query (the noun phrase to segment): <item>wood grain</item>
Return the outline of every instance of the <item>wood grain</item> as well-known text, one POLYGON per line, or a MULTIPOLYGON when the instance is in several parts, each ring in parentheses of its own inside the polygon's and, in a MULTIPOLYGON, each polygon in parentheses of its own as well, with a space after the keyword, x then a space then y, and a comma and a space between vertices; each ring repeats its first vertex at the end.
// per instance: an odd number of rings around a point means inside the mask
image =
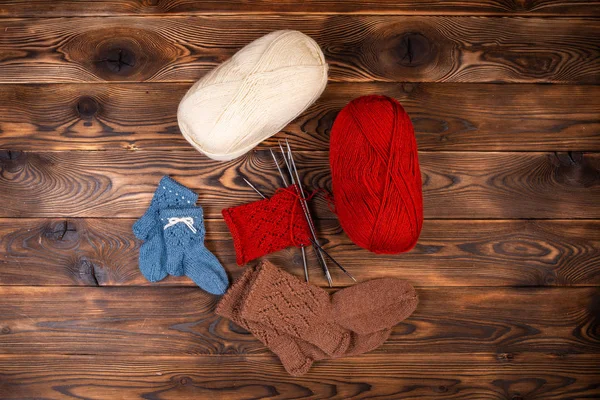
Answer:
POLYGON ((495 82, 600 83, 600 26, 595 19, 577 18, 507 18, 459 17, 314 15, 308 16, 277 15, 248 18, 243 15, 225 16, 171 17, 107 17, 32 19, 0 19, 0 82, 11 83, 137 81, 194 81, 228 58, 247 43, 273 30, 293 27, 311 36, 320 44, 330 65, 330 81, 495 82))
MULTIPOLYGON (((173 355, 206 354, 247 354, 264 353, 268 350, 250 334, 229 321, 213 314, 217 298, 197 288, 114 287, 110 288, 34 287, 2 286, 0 290, 0 331, 0 354, 150 354, 173 355)), ((537 352, 562 354, 585 353, 600 353, 600 336, 597 328, 600 316, 600 288, 417 288, 420 303, 413 315, 395 327, 389 340, 375 352, 384 354, 461 352, 470 353, 481 352, 504 353, 537 352)))
MULTIPOLYGON (((343 232, 335 220, 323 220, 318 223, 319 236, 328 251, 361 282, 386 276, 406 279, 420 286, 551 286, 600 285, 600 221, 534 220, 493 221, 479 220, 427 220, 416 248, 408 253, 397 255, 376 255, 354 245, 343 232)), ((138 271, 138 254, 140 242, 135 239, 131 231, 132 219, 10 219, 0 219, 0 285, 86 285, 93 286, 150 285, 138 271)), ((234 248, 230 234, 223 220, 207 220, 207 246, 220 260, 232 278, 239 276, 244 270, 236 265, 234 248)), ((264 257, 300 276, 303 268, 299 249, 288 249, 264 257)), ((327 285, 312 252, 307 252, 311 282, 323 286, 327 285)), ((194 286, 193 282, 185 277, 170 277, 154 285, 169 286, 194 286)), ((342 272, 332 266, 332 273, 335 286, 345 286, 351 283, 342 272)))
MULTIPOLYGON (((163 175, 169 175, 200 194, 200 202, 208 217, 219 217, 222 209, 255 200, 259 197, 241 179, 246 176, 268 196, 281 186, 270 154, 266 151, 257 151, 230 162, 217 162, 191 151, 139 151, 34 153, 0 152, 0 217, 139 217, 147 207, 158 182, 163 175)), ((430 219, 495 218, 579 218, 596 219, 600 218, 600 157, 599 153, 497 153, 421 152, 419 156, 423 178, 425 217, 430 219)), ((297 162, 307 188, 330 188, 330 176, 327 152, 297 152, 297 162)), ((324 199, 320 197, 314 203, 316 214, 321 218, 334 218, 324 199)))
MULTIPOLYGON (((271 147, 279 138, 288 138, 295 150, 327 150, 329 146, 329 133, 338 112, 352 99, 361 95, 384 94, 398 99, 412 117, 420 150, 449 150, 472 151, 477 150, 600 151, 600 86, 580 85, 550 85, 430 83, 331 83, 316 103, 273 138, 263 143, 259 148, 271 147)), ((47 151, 54 150, 191 149, 179 132, 176 115, 178 103, 191 84, 185 83, 146 83, 142 84, 82 84, 2 85, 0 92, 0 147, 9 150, 47 151)))
MULTIPOLYGON (((551 400, 600 398, 600 1, 579 0, 451 0, 447 1, 217 0, 0 0, 0 399, 46 398, 249 399, 456 399, 551 400), (318 230, 326 248, 361 281, 387 276, 406 279, 416 286, 421 301, 415 314, 397 326, 384 346, 362 357, 317 363, 305 377, 290 378, 274 355, 246 331, 213 313, 218 300, 180 276, 149 285, 138 271, 139 241, 132 236, 131 225, 144 211, 161 176, 168 174, 198 192, 207 216, 207 247, 219 257, 232 280, 240 275, 230 235, 220 216, 220 209, 259 199, 240 178, 247 177, 268 195, 280 186, 267 149, 279 138, 290 139, 307 187, 331 189, 327 150, 331 126, 340 108, 357 96, 378 93, 398 98, 409 112, 416 127, 424 185, 425 223, 417 248, 402 255, 375 255, 352 245, 322 197, 313 202, 318 230), (249 42, 273 30, 290 28, 304 31, 320 43, 330 66, 330 83, 322 97, 293 123, 245 157, 228 163, 213 162, 194 151, 178 132, 175 107, 191 84, 249 42)), ((288 249, 265 257, 299 276, 303 265, 298 249, 288 249)), ((312 254, 308 253, 312 284, 326 285, 312 254)), ((351 284, 344 275, 331 268, 337 288, 351 284)))
POLYGON ((251 2, 239 0, 208 0, 196 1, 174 0, 147 1, 131 0, 54 0, 50 2, 42 0, 4 0, 0 5, 0 16, 46 17, 67 16, 88 16, 182 14, 188 15, 198 13, 242 13, 246 14, 267 13, 328 13, 430 15, 543 15, 549 16, 580 15, 596 16, 600 14, 600 7, 597 2, 585 0, 538 0, 522 2, 518 0, 496 1, 492 0, 432 1, 425 2, 420 0, 379 0, 375 1, 353 0, 336 1, 324 0, 305 0, 301 2, 290 0, 255 0, 251 2))
POLYGON ((4 398, 102 399, 108 397, 162 399, 299 399, 418 399, 503 400, 533 399, 556 400, 599 397, 600 393, 597 378, 600 371, 597 355, 571 355, 517 354, 508 358, 494 354, 405 354, 391 358, 380 353, 353 358, 322 362, 312 368, 307 375, 297 378, 290 377, 272 356, 241 356, 213 357, 135 356, 118 358, 93 356, 0 356, 0 395, 4 398))

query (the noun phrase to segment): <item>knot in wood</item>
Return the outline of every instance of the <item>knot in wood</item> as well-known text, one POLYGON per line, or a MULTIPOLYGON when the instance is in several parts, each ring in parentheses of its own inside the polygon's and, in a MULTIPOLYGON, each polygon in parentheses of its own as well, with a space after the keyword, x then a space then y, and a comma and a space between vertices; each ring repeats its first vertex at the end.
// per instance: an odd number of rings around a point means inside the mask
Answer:
POLYGON ((71 222, 67 220, 63 220, 52 224, 45 229, 44 236, 49 239, 55 241, 62 241, 66 242, 70 241, 74 241, 78 239, 79 235, 78 235, 76 226, 71 222))
MULTIPOLYGON (((331 111, 326 112, 318 121, 316 132, 323 135, 329 135, 334 122, 337 116, 339 110, 331 111)), ((310 132, 310 128, 306 130, 304 130, 305 127, 303 126, 303 132, 310 132)))
POLYGON ((3 334, 7 334, 11 333, 11 329, 7 326, 1 329, 1 333, 3 334))
POLYGON ((399 64, 409 67, 414 67, 422 65, 426 63, 430 60, 431 50, 432 50, 430 42, 423 34, 410 32, 401 36, 397 48, 399 64))
POLYGON ((556 281, 557 277, 555 272, 554 271, 550 271, 545 277, 544 282, 547 285, 551 285, 556 283, 556 281))
POLYGON ((96 286, 100 286, 100 284, 102 276, 99 277, 97 274, 97 270, 95 264, 86 258, 84 257, 77 260, 77 269, 79 273, 79 279, 89 285, 96 286))
POLYGON ((99 108, 97 101, 91 97, 85 96, 80 98, 76 106, 76 109, 81 118, 88 119, 95 115, 99 108))
POLYGON ((510 362, 514 360, 514 355, 511 353, 501 353, 497 355, 497 359, 502 362, 510 362))
POLYGON ((104 69, 112 74, 123 75, 128 75, 132 73, 136 64, 136 60, 135 53, 126 47, 108 47, 99 51, 97 63, 99 68, 104 69))
POLYGON ((411 93, 415 88, 415 84, 413 83, 403 83, 401 86, 403 92, 407 94, 411 93))
POLYGON ((597 185, 600 180, 600 170, 595 162, 583 153, 579 152, 568 152, 566 153, 555 153, 554 162, 554 180, 559 183, 567 186, 589 188, 597 185))
POLYGON ((445 393, 449 390, 448 389, 446 386, 442 385, 439 385, 441 386, 438 386, 437 391, 439 393, 445 393))
POLYGON ((20 151, 4 150, 6 151, 0 151, 0 171, 4 170, 13 173, 18 172, 27 162, 26 154, 20 151))
POLYGON ((182 386, 185 386, 191 383, 193 381, 188 377, 182 377, 179 382, 182 386))

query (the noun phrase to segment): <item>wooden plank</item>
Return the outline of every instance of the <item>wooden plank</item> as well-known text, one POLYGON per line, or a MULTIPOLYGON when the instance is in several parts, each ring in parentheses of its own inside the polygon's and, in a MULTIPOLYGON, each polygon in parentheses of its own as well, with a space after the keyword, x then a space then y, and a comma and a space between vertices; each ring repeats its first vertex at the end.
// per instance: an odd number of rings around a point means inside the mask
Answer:
MULTIPOLYGON (((0 290, 0 307, 3 333, 0 337, 0 354, 151 354, 174 355, 205 354, 245 354, 266 353, 266 348, 250 334, 229 321, 216 316, 213 311, 218 298, 195 288, 112 287, 103 288, 2 286, 0 290)), ((375 352, 388 354, 421 353, 469 353, 480 352, 503 353, 533 352, 567 354, 600 352, 600 338, 595 331, 600 313, 600 288, 416 288, 421 302, 412 316, 394 328, 390 339, 375 352)))
MULTIPOLYGON (((600 150, 600 86, 580 85, 556 85, 421 83, 331 83, 317 102, 273 139, 263 143, 260 147, 272 146, 278 138, 287 138, 296 150, 328 150, 330 128, 339 110, 355 97, 372 94, 384 94, 398 99, 410 114, 416 130, 420 150, 514 150, 555 151, 600 150)), ((2 135, 1 147, 8 150, 46 151, 50 150, 171 149, 187 149, 192 148, 179 132, 176 114, 179 101, 190 86, 186 83, 147 83, 143 84, 83 84, 3 85, 0 94, 0 131, 2 135)))
POLYGON ((600 26, 595 19, 577 18, 506 18, 460 17, 315 15, 307 16, 274 15, 249 18, 244 15, 225 16, 171 17, 114 17, 11 19, 0 19, 0 82, 11 83, 135 81, 195 81, 251 41, 271 31, 293 27, 313 37, 322 47, 330 66, 330 81, 495 82, 600 83, 600 26))
MULTIPOLYGON (((551 286, 600 285, 600 221, 579 221, 517 220, 503 221, 471 220, 427 220, 417 247, 409 253, 397 255, 376 255, 354 245, 341 230, 336 220, 322 220, 318 225, 319 236, 327 251, 331 254, 361 282, 386 276, 409 280, 421 286, 551 286)), ((10 219, 0 219, 0 285, 52 285, 129 286, 150 285, 138 271, 138 254, 140 242, 135 239, 131 231, 132 219, 10 219)), ((207 220, 207 247, 216 254, 232 278, 239 276, 243 270, 236 265, 234 248, 230 234, 223 220, 207 220)), ((264 257, 296 274, 301 276, 302 264, 299 249, 288 249, 264 257)), ((311 282, 323 286, 327 285, 312 252, 308 252, 311 282)), ((193 282, 185 277, 170 277, 157 284, 165 286, 194 286, 193 282)), ((336 287, 351 284, 341 271, 333 267, 332 273, 336 287)))
MULTIPOLYGON (((243 182, 242 177, 247 177, 269 196, 280 186, 270 153, 258 150, 231 162, 217 162, 191 151, 135 151, 30 153, 0 152, 0 217, 139 217, 147 207, 160 178, 166 173, 199 193, 207 217, 219 217, 222 208, 238 205, 257 199, 257 195, 243 182)), ((600 184, 600 153, 497 153, 421 152, 419 156, 423 178, 425 217, 431 219, 543 218, 560 219, 583 218, 600 219, 600 184)), ((307 188, 330 188, 329 160, 326 152, 297 152, 298 164, 307 188)), ((315 212, 321 218, 334 218, 325 200, 320 198, 315 201, 315 212)))
POLYGON ((497 354, 407 354, 392 357, 379 354, 371 354, 353 358, 319 362, 307 374, 296 378, 289 376, 272 356, 247 357, 235 355, 224 357, 198 356, 130 357, 66 356, 26 356, 22 355, 0 356, 0 395, 6 399, 37 398, 70 399, 74 397, 90 399, 110 398, 227 399, 365 399, 369 398, 386 399, 412 398, 419 399, 540 399, 549 400, 595 398, 600 395, 597 377, 600 371, 597 355, 566 355, 518 354, 508 359, 497 354))
POLYGON ((4 0, 0 5, 0 16, 45 17, 54 16, 90 16, 184 14, 221 13, 242 13, 246 14, 269 13, 283 13, 316 14, 329 13, 427 15, 525 15, 569 16, 580 15, 596 16, 600 14, 600 7, 596 1, 582 0, 542 0, 526 1, 510 0, 501 2, 490 0, 442 1, 424 2, 420 0, 379 0, 375 1, 353 0, 338 1, 320 0, 305 0, 301 2, 290 0, 257 0, 250 2, 239 0, 210 0, 196 1, 166 0, 157 1, 121 0, 95 0, 91 1, 71 0, 54 0, 50 2, 42 0, 4 0))

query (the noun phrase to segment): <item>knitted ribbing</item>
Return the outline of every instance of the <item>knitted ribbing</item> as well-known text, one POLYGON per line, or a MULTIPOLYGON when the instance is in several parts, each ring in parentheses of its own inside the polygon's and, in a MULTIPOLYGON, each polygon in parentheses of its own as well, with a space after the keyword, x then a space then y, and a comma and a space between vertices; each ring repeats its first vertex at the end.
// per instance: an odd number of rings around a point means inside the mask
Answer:
POLYGON ((167 276, 167 271, 162 267, 166 261, 166 256, 161 227, 158 220, 160 210, 167 208, 177 208, 194 206, 199 195, 165 175, 160 181, 152 199, 149 207, 142 217, 135 222, 132 229, 136 237, 145 241, 140 247, 139 258, 139 269, 147 280, 151 282, 159 281, 163 279, 167 276))
POLYGON ((220 295, 224 294, 228 286, 228 280, 225 270, 218 260, 204 245, 205 231, 203 219, 203 212, 201 207, 191 207, 178 209, 165 209, 160 211, 159 218, 162 228, 166 251, 166 257, 165 268, 169 274, 179 276, 184 274, 192 279, 199 287, 212 294, 220 295))
POLYGON ((309 227, 302 210, 295 186, 291 186, 280 190, 270 198, 222 210, 222 214, 233 237, 237 264, 241 266, 252 260, 291 246, 310 244, 310 234, 309 227))

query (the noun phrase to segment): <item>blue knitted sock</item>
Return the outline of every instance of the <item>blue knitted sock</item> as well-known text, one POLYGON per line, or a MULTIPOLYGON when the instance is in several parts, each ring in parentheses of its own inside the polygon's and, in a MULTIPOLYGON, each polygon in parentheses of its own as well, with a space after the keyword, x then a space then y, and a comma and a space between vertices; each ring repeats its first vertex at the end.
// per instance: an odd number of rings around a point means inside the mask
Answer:
POLYGON ((139 239, 146 240, 150 234, 155 232, 152 228, 158 224, 158 215, 161 209, 170 208, 176 208, 193 207, 197 201, 198 196, 195 192, 180 184, 168 176, 164 176, 160 181, 152 199, 149 207, 142 217, 137 220, 133 226, 134 235, 139 239))
POLYGON ((134 223, 133 228, 134 236, 145 241, 140 248, 139 259, 139 268, 143 275, 151 282, 155 282, 164 279, 168 272, 177 275, 183 275, 183 267, 178 271, 170 271, 165 269, 166 253, 162 233, 162 226, 159 222, 159 213, 161 209, 194 206, 197 200, 198 195, 186 187, 180 184, 166 175, 160 181, 149 207, 143 216, 134 223))
POLYGON ((165 242, 167 258, 167 270, 181 270, 201 288, 211 294, 220 295, 224 294, 229 284, 225 270, 218 260, 204 245, 205 231, 202 207, 193 207, 192 208, 170 209, 161 210, 159 215, 160 221, 163 226, 163 235, 165 242))
MULTIPOLYGON (((140 270, 146 279, 151 282, 156 282, 164 279, 167 275, 167 271, 163 266, 166 252, 164 248, 164 244, 162 234, 159 232, 152 235, 141 245, 139 253, 139 264, 140 270)), ((155 228, 160 229, 160 225, 156 225, 155 228)))

